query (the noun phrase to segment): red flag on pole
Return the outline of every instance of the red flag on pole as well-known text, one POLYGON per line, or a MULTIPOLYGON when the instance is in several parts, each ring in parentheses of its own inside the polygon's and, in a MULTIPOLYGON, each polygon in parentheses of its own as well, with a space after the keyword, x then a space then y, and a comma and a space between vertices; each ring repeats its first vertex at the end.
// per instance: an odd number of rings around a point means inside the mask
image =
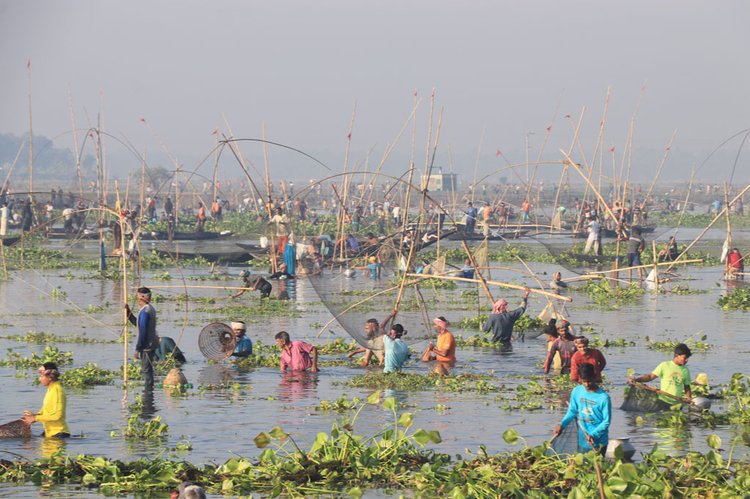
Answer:
POLYGON ((615 152, 615 148, 614 146, 610 148, 609 151, 610 152, 615 152))
POLYGON ((547 127, 546 130, 548 132, 550 132, 552 130, 552 126, 551 125, 547 127))
POLYGON ((349 133, 347 135, 348 140, 351 140, 352 135, 353 134, 349 133))
POLYGON ((28 59, 27 64, 27 69, 31 69, 31 61, 32 60, 28 59))
POLYGON ((145 118, 140 118, 140 122, 144 123, 146 122, 145 118))
POLYGON ((216 128, 212 131, 212 135, 217 135, 218 133, 218 128, 216 128))
POLYGON ((495 154, 497 155, 495 156, 501 156, 502 154, 500 149, 497 149, 495 154))

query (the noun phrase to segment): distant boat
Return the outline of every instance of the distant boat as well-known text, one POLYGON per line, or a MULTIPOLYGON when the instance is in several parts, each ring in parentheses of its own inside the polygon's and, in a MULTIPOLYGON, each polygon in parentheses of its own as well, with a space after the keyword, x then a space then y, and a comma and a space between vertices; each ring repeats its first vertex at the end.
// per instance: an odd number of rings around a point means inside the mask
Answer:
MULTIPOLYGON (((529 232, 529 230, 514 230, 512 231, 506 231, 502 232, 492 231, 486 238, 491 241, 500 240, 517 239, 529 232)), ((480 233, 476 233, 468 234, 461 230, 451 234, 446 239, 456 241, 465 240, 484 240, 485 236, 480 233)))
POLYGON ((211 263, 230 264, 235 264, 244 263, 255 258, 254 256, 245 251, 214 252, 208 251, 171 251, 156 249, 156 253, 163 258, 172 258, 182 260, 188 260, 202 258, 211 263))
MULTIPOLYGON (((176 231, 171 239, 174 241, 193 241, 206 240, 223 239, 231 237, 233 235, 232 231, 212 232, 207 231, 201 232, 182 232, 176 231)), ((161 240, 165 241, 169 240, 167 231, 153 231, 149 232, 144 232, 140 235, 141 240, 161 240)))

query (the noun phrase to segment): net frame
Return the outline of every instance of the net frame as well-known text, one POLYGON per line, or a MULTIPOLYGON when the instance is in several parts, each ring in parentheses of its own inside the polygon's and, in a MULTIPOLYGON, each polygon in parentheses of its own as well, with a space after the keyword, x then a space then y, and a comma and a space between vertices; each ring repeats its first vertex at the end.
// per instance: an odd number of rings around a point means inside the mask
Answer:
MULTIPOLYGON (((625 411, 632 412, 651 413, 668 411, 673 404, 667 403, 660 398, 658 393, 654 392, 634 386, 628 386, 625 390, 625 395, 623 403, 620 408, 625 411)), ((676 400, 675 404, 680 404, 676 400)))
POLYGON ((220 360, 230 356, 236 346, 236 339, 230 326, 224 323, 214 322, 205 326, 199 334, 198 341, 198 345, 201 352, 208 360, 220 360))

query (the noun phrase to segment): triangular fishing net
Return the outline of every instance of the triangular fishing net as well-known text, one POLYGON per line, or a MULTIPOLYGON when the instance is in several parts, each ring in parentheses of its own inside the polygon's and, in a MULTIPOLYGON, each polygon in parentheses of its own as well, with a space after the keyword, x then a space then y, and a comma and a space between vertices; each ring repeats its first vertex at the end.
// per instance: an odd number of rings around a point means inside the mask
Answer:
POLYGON ((477 246, 472 254, 477 266, 483 274, 488 274, 487 270, 482 271, 482 269, 486 269, 488 266, 488 245, 487 240, 485 240, 477 246))
POLYGON ((423 273, 427 275, 444 275, 446 266, 446 257, 443 255, 431 263, 425 265, 423 269, 423 273))
POLYGON ((335 319, 354 340, 363 347, 376 351, 383 351, 383 345, 382 336, 369 337, 365 332, 365 323, 370 318, 375 318, 379 323, 383 322, 392 310, 397 290, 385 293, 382 298, 378 297, 365 301, 369 296, 389 288, 388 283, 382 280, 374 281, 369 277, 369 271, 360 269, 343 271, 338 271, 334 269, 317 276, 309 276, 308 280, 319 296, 323 303, 335 319))
POLYGON ((234 349, 236 345, 235 337, 230 326, 223 323, 216 322, 206 325, 201 331, 198 338, 198 345, 201 352, 205 357, 211 360, 220 360, 226 358, 234 349))
POLYGON ((670 405, 660 399, 657 393, 647 390, 638 388, 634 386, 628 386, 625 390, 625 398, 623 403, 621 409, 625 411, 646 413, 663 411, 669 409, 670 405))
POLYGON ((550 447, 546 452, 547 455, 557 455, 564 456, 579 453, 578 442, 578 429, 576 420, 567 425, 555 439, 550 442, 550 447))
MULTIPOLYGON (((377 352, 383 352, 382 336, 369 337, 365 331, 365 322, 371 318, 376 319, 381 325, 393 311, 398 293, 398 285, 383 279, 374 281, 369 276, 369 271, 357 269, 353 275, 349 272, 328 271, 318 276, 309 276, 308 280, 319 296, 322 302, 346 333, 350 336, 361 346, 377 352)), ((402 324, 410 333, 402 339, 408 344, 419 340, 414 337, 421 328, 414 322, 402 324)), ((420 304, 411 302, 420 298, 410 286, 405 289, 402 304, 408 303, 416 307, 420 304)), ((393 324, 390 322, 385 326, 386 330, 393 324)), ((398 317, 392 322, 401 323, 398 317)))

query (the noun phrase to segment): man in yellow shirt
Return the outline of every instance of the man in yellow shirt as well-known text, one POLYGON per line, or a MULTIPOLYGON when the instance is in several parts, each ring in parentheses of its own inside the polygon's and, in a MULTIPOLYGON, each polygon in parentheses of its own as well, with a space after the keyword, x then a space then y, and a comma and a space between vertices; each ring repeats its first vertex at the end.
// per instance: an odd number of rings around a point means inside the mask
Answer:
POLYGON ((49 362, 39 368, 39 382, 48 388, 44 398, 41 410, 35 414, 30 411, 24 411, 23 421, 30 425, 35 422, 42 422, 44 429, 44 437, 65 438, 70 436, 69 430, 66 421, 66 396, 59 379, 60 373, 55 363, 49 362))

